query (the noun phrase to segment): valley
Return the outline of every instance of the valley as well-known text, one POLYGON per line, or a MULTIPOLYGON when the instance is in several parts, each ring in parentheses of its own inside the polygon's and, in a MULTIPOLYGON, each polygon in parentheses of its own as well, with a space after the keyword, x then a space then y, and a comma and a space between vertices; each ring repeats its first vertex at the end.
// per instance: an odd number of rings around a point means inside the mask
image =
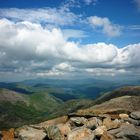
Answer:
POLYGON ((78 111, 76 110, 87 108, 96 104, 100 104, 113 98, 120 97, 126 95, 132 95, 139 96, 140 92, 140 88, 136 86, 134 88, 129 86, 125 87, 125 85, 130 85, 128 83, 124 84, 124 88, 118 88, 122 85, 118 82, 113 83, 108 81, 108 82, 104 81, 92 80, 74 81, 58 80, 42 79, 40 80, 33 80, 11 83, 0 83, 0 129, 5 129, 13 127, 18 127, 27 124, 35 123, 43 121, 61 116, 78 111), (99 82, 103 84, 103 86, 100 85, 99 82), (113 90, 117 88, 120 89, 113 90))

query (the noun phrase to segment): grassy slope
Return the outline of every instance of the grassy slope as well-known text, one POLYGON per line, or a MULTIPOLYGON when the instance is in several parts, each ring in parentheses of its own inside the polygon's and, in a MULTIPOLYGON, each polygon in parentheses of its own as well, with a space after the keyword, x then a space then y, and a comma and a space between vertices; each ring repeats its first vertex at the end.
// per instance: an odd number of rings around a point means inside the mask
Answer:
POLYGON ((52 96, 46 92, 42 92, 40 93, 36 93, 29 95, 31 105, 36 108, 36 109, 41 111, 43 112, 47 112, 47 111, 49 112, 54 108, 61 104, 63 102, 59 99, 56 99, 58 98, 52 96))
POLYGON ((34 110, 36 109, 31 106, 28 106, 25 104, 21 102, 13 103, 15 104, 8 102, 0 102, 0 128, 17 127, 21 125, 30 123, 31 122, 38 121, 40 117, 41 113, 41 112, 34 110))
POLYGON ((62 101, 52 96, 45 92, 46 93, 36 93, 27 95, 16 92, 9 90, 5 89, 1 89, 0 92, 0 128, 15 127, 25 124, 36 122, 40 120, 46 119, 49 118, 49 112, 53 110, 59 105, 63 102, 62 101))
MULTIPOLYGON (((40 93, 38 89, 38 92, 31 94, 27 95, 14 92, 14 96, 11 97, 10 96, 6 96, 7 98, 9 97, 11 98, 5 101, 1 101, 0 99, 0 129, 3 128, 17 127, 22 125, 24 124, 33 123, 49 119, 59 116, 67 114, 72 112, 80 108, 84 108, 84 107, 89 105, 92 101, 90 100, 80 100, 82 99, 77 100, 73 100, 65 102, 53 96, 47 92, 42 90, 40 93), (17 97, 19 96, 23 99, 19 101, 17 97), (12 99, 13 100, 15 101, 13 103, 12 99), (16 102, 15 100, 16 97, 16 102)), ((13 91, 3 89, 7 92, 4 94, 8 94, 10 95, 13 91)), ((0 96, 2 92, 0 89, 0 96)), ((49 88, 48 92, 50 90, 49 88)))

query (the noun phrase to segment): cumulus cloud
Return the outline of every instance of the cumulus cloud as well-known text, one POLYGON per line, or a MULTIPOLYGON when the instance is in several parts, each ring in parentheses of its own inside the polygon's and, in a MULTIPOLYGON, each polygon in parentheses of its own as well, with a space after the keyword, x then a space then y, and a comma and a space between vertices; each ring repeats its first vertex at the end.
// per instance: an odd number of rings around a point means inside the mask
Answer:
POLYGON ((9 20, 5 19, 1 19, 0 22, 0 75, 4 73, 9 75, 13 73, 17 73, 21 75, 34 76, 32 77, 39 76, 64 76, 65 74, 80 73, 85 74, 89 73, 101 75, 106 73, 106 75, 121 74, 130 74, 133 69, 140 69, 140 43, 136 44, 131 44, 122 48, 118 48, 118 47, 112 44, 99 43, 93 44, 82 45, 78 43, 73 41, 69 41, 65 36, 62 30, 58 28, 54 28, 50 29, 43 27, 39 23, 23 22, 13 22, 9 20))
POLYGON ((92 16, 88 18, 88 21, 93 28, 98 29, 98 28, 101 29, 102 32, 110 37, 115 37, 120 35, 121 33, 121 27, 118 25, 114 24, 106 17, 104 17, 92 16))

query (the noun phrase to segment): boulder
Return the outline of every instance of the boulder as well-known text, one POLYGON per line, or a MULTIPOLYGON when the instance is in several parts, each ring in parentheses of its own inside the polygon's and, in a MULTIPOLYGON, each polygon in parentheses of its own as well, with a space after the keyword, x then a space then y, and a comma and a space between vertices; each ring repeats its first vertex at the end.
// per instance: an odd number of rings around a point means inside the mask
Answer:
POLYGON ((136 112, 132 112, 130 115, 131 118, 138 120, 140 120, 140 112, 138 111, 134 111, 136 112))
POLYGON ((54 140, 65 140, 65 139, 64 135, 63 135, 58 127, 59 126, 53 125, 49 126, 47 129, 46 127, 47 136, 49 139, 54 140))
POLYGON ((15 130, 15 136, 22 140, 42 140, 46 137, 46 133, 42 130, 39 130, 28 126, 24 126, 15 130))
POLYGON ((12 127, 10 130, 6 131, 2 131, 1 133, 2 137, 1 140, 14 140, 14 129, 12 127))
POLYGON ((137 126, 139 126, 140 124, 140 120, 136 120, 131 118, 127 118, 123 120, 126 121, 137 126))
POLYGON ((46 128, 52 125, 56 125, 62 123, 66 123, 68 119, 68 116, 63 116, 61 117, 60 117, 50 120, 40 123, 41 124, 30 125, 31 127, 39 129, 46 128))
POLYGON ((91 117, 93 118, 87 119, 89 120, 85 122, 84 126, 92 130, 96 129, 97 127, 102 125, 102 121, 99 119, 95 117, 91 117))
POLYGON ((71 116, 70 121, 74 122, 77 126, 81 126, 85 124, 87 121, 87 119, 83 117, 72 117, 71 116))
POLYGON ((71 127, 69 123, 65 123, 67 124, 58 124, 57 126, 59 129, 62 135, 67 136, 67 134, 71 132, 71 127))
POLYGON ((99 137, 103 135, 103 133, 107 131, 107 130, 106 126, 100 126, 98 127, 94 130, 94 134, 99 137))
POLYGON ((140 140, 140 127, 139 129, 137 128, 132 124, 125 124, 121 125, 121 127, 113 130, 111 130, 108 132, 118 138, 121 138, 135 140, 140 140))
POLYGON ((72 130, 73 131, 68 134, 68 139, 66 140, 93 140, 95 137, 94 133, 89 129, 84 127, 78 127, 80 128, 76 128, 72 130))
POLYGON ((106 126, 107 130, 114 129, 114 128, 118 128, 119 127, 121 122, 117 119, 116 118, 113 122, 109 116, 107 119, 106 117, 103 121, 103 125, 106 126))

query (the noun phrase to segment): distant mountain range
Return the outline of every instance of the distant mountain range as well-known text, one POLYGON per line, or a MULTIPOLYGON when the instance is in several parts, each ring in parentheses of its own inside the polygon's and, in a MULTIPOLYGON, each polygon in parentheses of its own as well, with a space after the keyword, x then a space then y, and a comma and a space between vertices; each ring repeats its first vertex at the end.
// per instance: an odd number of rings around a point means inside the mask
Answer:
POLYGON ((18 92, 24 94, 32 94, 38 92, 46 92, 50 93, 57 98, 59 98, 63 101, 67 101, 71 99, 79 99, 83 98, 90 99, 95 99, 105 92, 108 92, 120 87, 127 86, 135 86, 140 85, 140 81, 138 80, 124 80, 120 81, 116 80, 108 80, 90 79, 73 79, 75 80, 69 79, 53 79, 40 78, 36 79, 26 80, 25 81, 9 83, 7 82, 0 82, 0 88, 4 88, 18 92))

